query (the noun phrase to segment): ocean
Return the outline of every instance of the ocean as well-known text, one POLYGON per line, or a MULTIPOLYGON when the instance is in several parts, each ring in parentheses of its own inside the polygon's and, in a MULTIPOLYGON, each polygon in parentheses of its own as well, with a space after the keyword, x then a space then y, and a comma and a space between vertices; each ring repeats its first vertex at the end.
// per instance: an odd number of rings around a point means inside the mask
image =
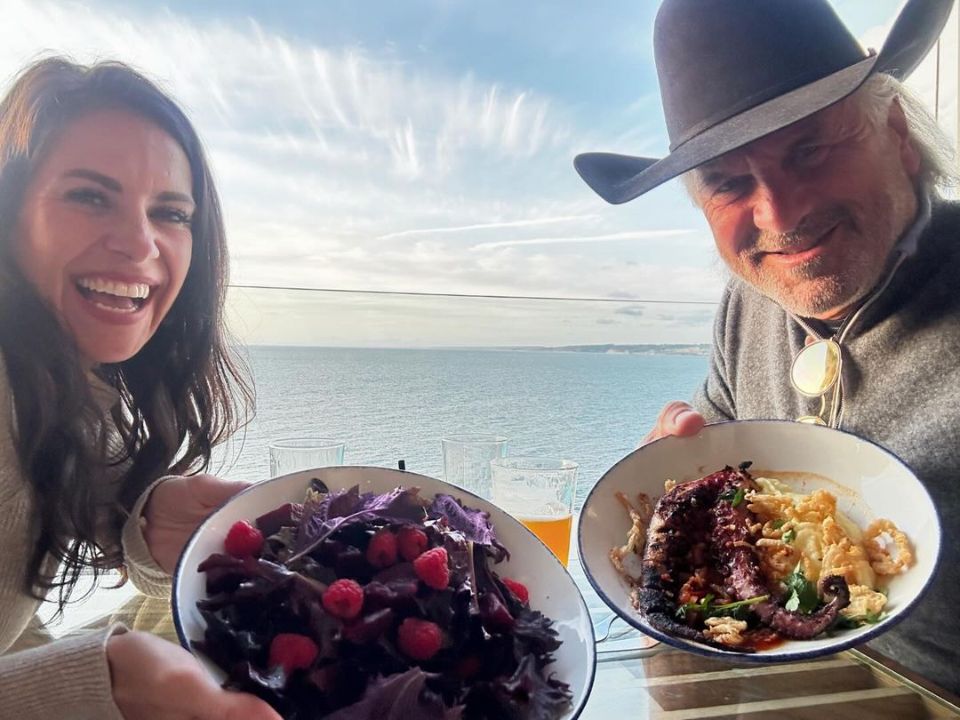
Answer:
POLYGON ((365 349, 251 346, 244 349, 256 389, 256 415, 250 424, 218 453, 213 471, 226 477, 256 481, 268 477, 268 443, 279 438, 312 436, 342 439, 346 443, 345 464, 395 467, 402 458, 408 470, 442 478, 441 436, 460 432, 490 432, 509 437, 508 453, 560 456, 580 463, 578 505, 605 471, 634 448, 651 427, 662 405, 673 399, 688 399, 706 376, 708 357, 694 355, 616 354, 581 352, 450 349, 365 349))
MULTIPOLYGON (((706 374, 708 360, 704 356, 611 354, 578 352, 467 350, 347 349, 253 346, 244 349, 257 392, 256 414, 247 428, 218 449, 211 471, 225 477, 259 482, 269 476, 268 444, 283 437, 321 436, 341 439, 346 443, 345 464, 395 467, 401 458, 410 470, 442 479, 441 436, 458 432, 493 432, 509 437, 508 453, 560 456, 580 463, 577 510, 593 485, 610 466, 635 448, 639 439, 647 433, 662 406, 670 400, 689 398, 706 374)), ((128 601, 138 608, 132 584, 108 591, 109 579, 87 601, 71 606, 63 620, 50 628, 57 637, 79 627, 100 621, 128 601)), ((569 569, 596 623, 611 616, 611 612, 590 586, 578 559, 574 542, 569 569)), ((610 636, 622 644, 638 636, 621 628, 610 636)), ((49 621, 54 607, 46 605, 40 615, 49 621)))

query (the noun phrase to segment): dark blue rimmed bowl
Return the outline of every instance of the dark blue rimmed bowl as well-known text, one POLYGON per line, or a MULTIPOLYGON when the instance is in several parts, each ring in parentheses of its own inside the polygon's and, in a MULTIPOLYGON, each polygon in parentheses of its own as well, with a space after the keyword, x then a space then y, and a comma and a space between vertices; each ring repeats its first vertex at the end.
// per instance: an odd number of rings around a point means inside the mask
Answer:
MULTIPOLYGON (((497 573, 525 582, 529 590, 531 606, 553 619, 563 644, 554 654, 557 661, 547 668, 559 679, 570 684, 574 696, 571 709, 562 720, 577 718, 583 710, 593 685, 596 665, 595 637, 589 612, 581 594, 567 570, 544 544, 518 521, 486 500, 437 479, 409 472, 377 467, 341 466, 304 471, 263 481, 237 495, 216 511, 199 527, 188 543, 175 571, 172 598, 174 623, 180 643, 193 653, 189 640, 202 639, 205 624, 196 607, 196 601, 206 595, 204 577, 196 568, 210 553, 223 551, 223 540, 230 526, 239 519, 251 520, 287 502, 301 502, 311 478, 319 478, 333 491, 359 485, 361 492, 384 493, 397 486, 417 486, 425 497, 446 493, 458 498, 464 505, 489 512, 498 538, 511 552, 510 559, 496 566, 497 573)), ((224 680, 224 673, 204 655, 197 653, 198 658, 218 683, 224 680)))
POLYGON ((788 662, 832 654, 875 638, 904 619, 926 590, 935 572, 941 545, 941 526, 932 499, 910 468, 891 452, 856 435, 828 428, 786 421, 740 421, 708 425, 694 438, 665 438, 639 448, 613 466, 594 486, 583 505, 579 522, 578 542, 581 562, 588 579, 604 602, 630 625, 667 644, 697 654, 758 663, 788 662), (883 582, 888 595, 887 615, 878 623, 806 641, 787 641, 776 647, 752 653, 731 653, 670 635, 649 625, 631 605, 629 584, 616 572, 609 558, 610 549, 624 544, 631 524, 615 493, 621 492, 631 498, 643 491, 654 501, 664 493, 664 481, 669 478, 679 482, 696 479, 728 465, 735 466, 744 461, 752 461, 751 473, 763 477, 765 471, 788 478, 793 489, 804 494, 823 487, 836 495, 838 507, 862 529, 876 518, 890 519, 909 536, 913 546, 916 561, 908 571, 883 582))

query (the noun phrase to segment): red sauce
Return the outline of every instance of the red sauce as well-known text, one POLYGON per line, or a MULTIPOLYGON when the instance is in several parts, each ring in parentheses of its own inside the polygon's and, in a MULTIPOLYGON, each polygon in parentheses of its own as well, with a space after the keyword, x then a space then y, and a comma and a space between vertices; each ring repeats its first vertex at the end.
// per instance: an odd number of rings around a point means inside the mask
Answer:
POLYGON ((760 651, 774 648, 782 644, 786 640, 770 628, 762 627, 747 632, 743 634, 745 642, 740 647, 744 649, 752 649, 756 651, 760 651))

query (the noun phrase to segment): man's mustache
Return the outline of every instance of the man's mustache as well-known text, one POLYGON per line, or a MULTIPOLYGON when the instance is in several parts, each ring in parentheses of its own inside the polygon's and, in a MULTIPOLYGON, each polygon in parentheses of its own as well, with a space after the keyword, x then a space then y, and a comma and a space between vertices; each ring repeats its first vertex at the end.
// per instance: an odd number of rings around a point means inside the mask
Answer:
POLYGON ((794 230, 784 233, 775 233, 767 231, 759 231, 756 238, 755 247, 762 252, 781 252, 813 245, 818 240, 825 234, 842 222, 849 220, 849 213, 841 207, 806 215, 794 230))

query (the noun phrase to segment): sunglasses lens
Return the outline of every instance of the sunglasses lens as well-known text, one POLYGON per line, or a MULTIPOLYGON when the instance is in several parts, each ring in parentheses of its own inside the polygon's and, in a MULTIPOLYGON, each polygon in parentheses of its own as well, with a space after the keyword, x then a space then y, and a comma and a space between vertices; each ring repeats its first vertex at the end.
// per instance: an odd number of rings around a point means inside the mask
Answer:
POLYGON ((821 395, 827 391, 836 382, 839 375, 840 359, 840 347, 832 338, 815 342, 807 346, 796 356, 791 369, 791 380, 795 388, 802 394, 813 397, 821 395))

